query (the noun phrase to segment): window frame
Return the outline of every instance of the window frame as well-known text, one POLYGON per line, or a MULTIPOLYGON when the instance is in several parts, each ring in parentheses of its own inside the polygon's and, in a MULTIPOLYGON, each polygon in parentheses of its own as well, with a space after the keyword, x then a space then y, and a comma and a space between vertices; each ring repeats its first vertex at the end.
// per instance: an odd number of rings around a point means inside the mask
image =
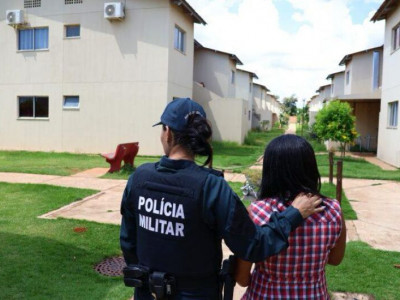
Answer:
POLYGON ((50 108, 49 96, 43 96, 37 95, 35 96, 28 95, 24 96, 17 96, 17 119, 20 120, 49 120, 50 108), (23 98, 32 98, 32 116, 20 116, 20 99, 23 98), (45 117, 36 117, 36 98, 47 98, 47 116, 45 117))
POLYGON ((65 24, 64 27, 64 39, 80 39, 81 37, 81 25, 79 24, 65 24), (68 27, 78 27, 79 25, 79 35, 77 36, 67 36, 67 31, 68 27))
POLYGON ((392 32, 392 53, 395 52, 400 49, 400 23, 397 24, 397 25, 393 27, 392 32))
POLYGON ((63 110, 80 110, 80 96, 78 95, 64 95, 63 98, 63 110), (77 98, 78 100, 78 106, 74 107, 66 107, 65 105, 67 97, 68 98, 77 98))
POLYGON ((372 58, 372 90, 374 91, 380 88, 380 84, 381 80, 380 77, 381 54, 379 51, 373 51, 372 58))
POLYGON ((345 81, 346 85, 349 85, 350 83, 350 70, 347 70, 345 74, 345 81))
POLYGON ((41 26, 37 27, 33 27, 23 28, 17 30, 17 52, 32 52, 49 51, 49 42, 50 38, 49 31, 49 27, 47 26, 41 26), (33 48, 31 49, 20 49, 20 31, 23 30, 32 30, 33 32, 32 40, 33 44, 33 48), (38 29, 43 29, 43 28, 47 29, 47 48, 38 48, 40 49, 35 48, 35 30, 38 29))
POLYGON ((186 54, 186 31, 185 31, 179 26, 175 24, 174 31, 174 49, 178 51, 183 54, 186 54), (182 44, 181 47, 180 46, 179 48, 180 44, 182 44), (178 32, 178 37, 177 35, 178 32), (179 35, 180 34, 182 35, 179 35))
POLYGON ((392 101, 388 103, 388 117, 387 128, 393 129, 397 129, 398 128, 399 114, 399 102, 397 99, 396 101, 392 101), (396 109, 394 109, 394 106, 396 106, 396 109))

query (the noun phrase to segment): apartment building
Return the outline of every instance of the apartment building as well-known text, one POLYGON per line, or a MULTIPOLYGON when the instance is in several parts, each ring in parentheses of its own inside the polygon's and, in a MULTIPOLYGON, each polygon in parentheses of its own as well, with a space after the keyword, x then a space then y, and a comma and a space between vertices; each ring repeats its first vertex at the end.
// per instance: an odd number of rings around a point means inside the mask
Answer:
POLYGON ((247 120, 247 129, 251 131, 252 125, 252 121, 253 113, 252 115, 253 107, 253 79, 259 79, 255 73, 245 70, 241 69, 237 69, 236 76, 236 97, 241 99, 245 99, 248 103, 247 120))
POLYGON ((400 169, 400 147, 399 114, 400 88, 400 5, 399 1, 387 0, 382 3, 380 7, 373 17, 372 21, 386 20, 383 59, 382 92, 380 107, 379 128, 378 150, 377 153, 378 158, 400 169))
POLYGON ((320 86, 316 91, 317 95, 313 96, 308 103, 309 109, 309 126, 312 126, 315 122, 315 116, 317 115, 318 111, 322 109, 325 103, 331 99, 332 87, 331 83, 326 85, 320 86))
POLYGON ((213 129, 213 139, 219 141, 232 141, 242 143, 249 129, 248 113, 251 109, 249 98, 249 84, 246 78, 250 76, 237 70, 237 65, 243 65, 239 58, 234 54, 221 51, 205 47, 195 40, 194 65, 194 75, 193 98, 203 106, 212 125, 213 129))
POLYGON ((344 77, 344 92, 342 96, 338 97, 341 101, 348 102, 351 106, 356 119, 356 129, 360 135, 356 143, 361 147, 368 150, 376 151, 377 147, 381 94, 383 55, 383 46, 380 46, 345 55, 338 65, 345 66, 344 77))
POLYGON ((277 96, 268 93, 267 96, 267 109, 270 104, 271 108, 268 110, 271 110, 272 114, 272 127, 274 127, 275 123, 279 122, 279 118, 283 111, 283 109, 282 105, 278 100, 277 96))
POLYGON ((331 91, 330 98, 333 99, 337 99, 343 96, 344 94, 344 83, 345 71, 339 71, 341 72, 336 72, 328 75, 326 79, 329 80, 331 80, 331 91))
POLYGON ((253 103, 252 126, 253 129, 257 128, 261 128, 270 129, 272 126, 272 108, 271 110, 272 102, 272 97, 267 93, 271 91, 265 86, 258 83, 253 83, 253 103))
POLYGON ((193 89, 193 35, 194 23, 205 24, 204 20, 186 1, 152 0, 128 0, 121 2, 112 2, 96 0, 1 0, 0 5, 0 37, 0 86, 0 149, 80 152, 97 153, 113 150, 118 143, 139 141, 141 154, 161 154, 162 150, 159 144, 159 129, 151 127, 159 118, 166 104, 175 97, 191 97, 193 89))

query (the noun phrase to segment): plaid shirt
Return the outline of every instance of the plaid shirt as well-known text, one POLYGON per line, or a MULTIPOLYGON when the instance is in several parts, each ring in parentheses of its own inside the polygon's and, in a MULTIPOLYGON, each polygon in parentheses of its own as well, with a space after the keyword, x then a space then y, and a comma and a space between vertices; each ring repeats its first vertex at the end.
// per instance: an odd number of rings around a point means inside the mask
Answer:
MULTIPOLYGON (((326 208, 322 213, 314 214, 306 219, 303 224, 290 234, 289 239, 289 247, 278 254, 268 258, 264 261, 256 264, 252 275, 250 284, 245 294, 243 295, 242 300, 272 299, 330 299, 327 290, 325 274, 325 266, 327 262, 329 253, 334 246, 340 234, 342 228, 341 223, 340 206, 337 200, 329 199, 324 199, 323 202, 326 208)), ((272 212, 280 212, 286 209, 290 203, 285 204, 274 198, 271 198, 251 203, 251 216, 256 225, 263 225, 267 223, 272 212)))

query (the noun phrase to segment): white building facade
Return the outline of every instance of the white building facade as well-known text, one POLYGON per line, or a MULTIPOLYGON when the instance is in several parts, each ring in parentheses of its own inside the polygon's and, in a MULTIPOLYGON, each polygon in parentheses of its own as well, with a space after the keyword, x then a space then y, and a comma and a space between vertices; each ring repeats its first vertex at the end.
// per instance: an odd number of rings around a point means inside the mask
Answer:
POLYGON ((400 94, 400 2, 385 0, 382 4, 372 19, 373 21, 386 20, 383 59, 382 97, 380 107, 378 149, 377 156, 382 160, 400 169, 400 135, 399 124, 400 112, 399 108, 400 94))

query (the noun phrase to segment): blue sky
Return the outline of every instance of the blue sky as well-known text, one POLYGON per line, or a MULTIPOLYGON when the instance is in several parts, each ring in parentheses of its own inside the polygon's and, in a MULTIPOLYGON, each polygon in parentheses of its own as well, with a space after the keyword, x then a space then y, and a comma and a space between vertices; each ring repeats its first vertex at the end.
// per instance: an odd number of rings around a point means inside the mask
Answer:
POLYGON ((243 68, 256 73, 259 78, 258 82, 265 85, 282 98, 294 94, 301 98, 309 99, 319 86, 330 83, 325 80, 329 73, 343 70, 338 64, 342 57, 346 54, 381 45, 383 41, 384 29, 384 22, 373 23, 369 21, 371 16, 384 0, 187 0, 206 21, 208 26, 195 26, 195 37, 199 42, 208 47, 236 54, 244 63, 243 68))

